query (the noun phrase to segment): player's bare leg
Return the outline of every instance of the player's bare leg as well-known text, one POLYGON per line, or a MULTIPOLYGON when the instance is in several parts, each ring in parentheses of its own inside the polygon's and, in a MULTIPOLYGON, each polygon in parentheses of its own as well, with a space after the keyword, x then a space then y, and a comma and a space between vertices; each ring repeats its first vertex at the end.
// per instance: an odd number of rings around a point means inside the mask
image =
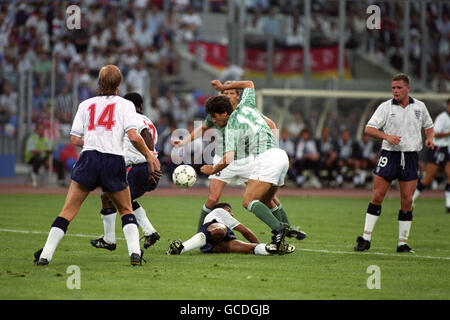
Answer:
POLYGON ((66 233, 68 225, 72 221, 79 211, 83 202, 89 193, 89 190, 83 187, 73 180, 70 185, 64 206, 59 216, 54 221, 52 225, 48 236, 44 248, 34 253, 35 261, 37 265, 47 265, 51 260, 57 246, 66 233))
POLYGON ((70 222, 72 221, 79 211, 83 202, 88 195, 90 191, 82 186, 76 182, 72 180, 70 185, 68 191, 65 203, 61 212, 59 216, 66 219, 70 222))
POLYGON ((434 179, 440 168, 440 167, 434 164, 435 163, 428 162, 426 165, 425 169, 424 178, 418 181, 417 185, 412 198, 413 203, 413 207, 415 201, 420 195, 424 188, 425 188, 431 184, 431 183, 434 179))
MULTIPOLYGON (((254 253, 254 248, 259 244, 253 243, 248 243, 238 240, 232 240, 228 241, 223 241, 214 245, 213 249, 209 252, 214 253, 238 253, 249 254, 254 253)), ((269 254, 268 252, 267 255, 269 254)))
POLYGON ((218 203, 222 193, 227 183, 218 179, 210 179, 209 190, 208 196, 207 200, 203 206, 202 209, 198 222, 198 225, 197 230, 200 229, 207 214, 209 214, 214 206, 218 203))
POLYGON ((110 193, 112 192, 106 192, 107 196, 111 199, 114 205, 117 209, 121 217, 122 221, 122 226, 128 248, 128 252, 132 260, 132 265, 140 264, 140 261, 136 261, 134 262, 133 258, 137 256, 141 258, 141 250, 139 244, 139 234, 137 222, 136 218, 133 213, 130 192, 129 187, 126 188, 118 192, 110 193))

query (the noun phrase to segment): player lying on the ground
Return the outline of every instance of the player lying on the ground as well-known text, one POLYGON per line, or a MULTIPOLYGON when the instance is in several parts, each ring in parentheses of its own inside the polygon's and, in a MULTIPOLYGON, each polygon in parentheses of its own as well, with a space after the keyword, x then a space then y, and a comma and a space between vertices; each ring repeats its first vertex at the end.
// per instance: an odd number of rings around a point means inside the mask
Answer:
MULTIPOLYGON (((131 143, 126 136, 123 141, 125 163, 127 167, 127 181, 129 185, 132 203, 133 213, 135 215, 138 225, 142 228, 144 235, 144 248, 146 249, 160 239, 160 236, 151 223, 148 218, 145 209, 135 200, 147 192, 153 191, 157 187, 161 173, 157 172, 150 178, 148 174, 148 164, 144 157, 131 143)), ((117 211, 111 199, 104 193, 101 195, 102 205, 101 216, 103 220, 104 228, 104 235, 96 239, 92 239, 90 242, 94 247, 107 249, 112 251, 116 249, 115 224, 117 211)), ((158 136, 156 129, 152 121, 143 114, 143 100, 141 95, 137 93, 128 93, 123 97, 132 102, 136 109, 136 115, 138 122, 138 132, 142 137, 150 151, 155 151, 154 146, 156 145, 158 136)))
POLYGON ((220 203, 215 205, 212 211, 205 217, 204 222, 198 233, 183 243, 180 239, 172 241, 166 254, 171 255, 181 254, 191 250, 200 248, 201 252, 206 253, 244 253, 260 255, 281 254, 279 255, 291 253, 295 250, 295 246, 285 243, 283 238, 282 243, 277 250, 277 245, 274 243, 263 244, 259 243, 258 239, 254 233, 234 218, 231 205, 227 203, 220 203), (235 235, 232 230, 240 232, 250 243, 237 240, 235 235))

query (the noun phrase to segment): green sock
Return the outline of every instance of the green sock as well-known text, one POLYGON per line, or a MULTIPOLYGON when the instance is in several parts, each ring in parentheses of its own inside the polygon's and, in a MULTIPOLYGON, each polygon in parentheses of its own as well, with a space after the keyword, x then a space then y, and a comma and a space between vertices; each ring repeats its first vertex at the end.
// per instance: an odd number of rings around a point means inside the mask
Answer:
POLYGON ((206 205, 203 205, 200 216, 198 223, 198 227, 197 230, 199 230, 202 226, 204 224, 204 220, 207 215, 211 212, 211 209, 207 208, 206 205))
POLYGON ((279 221, 287 224, 290 225, 289 221, 288 220, 287 215, 283 208, 282 208, 281 205, 277 206, 272 209, 271 210, 273 214, 279 221))
POLYGON ((271 228, 271 230, 275 230, 277 231, 279 230, 281 226, 281 222, 274 216, 269 208, 264 204, 258 200, 253 200, 248 207, 248 210, 255 214, 256 216, 271 228))

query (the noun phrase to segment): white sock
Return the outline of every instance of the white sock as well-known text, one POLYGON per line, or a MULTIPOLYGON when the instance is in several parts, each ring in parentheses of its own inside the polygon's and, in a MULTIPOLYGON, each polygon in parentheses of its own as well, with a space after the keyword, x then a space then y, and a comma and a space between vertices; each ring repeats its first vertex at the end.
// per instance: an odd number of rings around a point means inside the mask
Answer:
POLYGON ((364 229, 363 238, 368 241, 371 241, 371 235, 372 233, 379 216, 370 214, 371 213, 366 213, 366 216, 364 229))
POLYGON ((365 184, 366 180, 367 173, 366 170, 361 170, 360 173, 360 182, 361 184, 365 184))
POLYGON ((422 191, 420 191, 417 189, 416 189, 413 195, 412 200, 413 202, 420 196, 421 192, 422 191))
POLYGON ((450 207, 450 191, 445 191, 445 197, 446 207, 450 207))
POLYGON ((412 222, 413 221, 398 221, 399 223, 399 240, 398 244, 401 245, 406 244, 408 239, 412 222))
POLYGON ((184 242, 183 243, 183 247, 184 247, 181 252, 182 253, 195 249, 203 247, 206 243, 206 236, 204 233, 200 232, 184 242))
POLYGON ((140 207, 135 210, 134 211, 135 216, 139 226, 141 227, 145 236, 149 236, 151 234, 156 232, 155 228, 153 226, 147 217, 145 209, 142 207, 140 207))
POLYGON ((123 228, 124 235, 127 243, 129 256, 130 254, 130 257, 132 253, 136 253, 140 255, 139 236, 138 226, 134 223, 127 223, 123 228))
POLYGON ((257 255, 270 255, 270 254, 265 248, 266 245, 264 244, 258 244, 254 249, 254 254, 257 255))
POLYGON ((52 227, 50 230, 46 243, 40 256, 40 258, 44 258, 48 260, 49 261, 51 261, 53 255, 56 248, 60 241, 64 236, 65 234, 63 230, 57 227, 52 227))
POLYGON ((117 213, 113 213, 111 214, 105 215, 101 215, 103 221, 104 229, 104 235, 103 239, 108 243, 116 243, 115 231, 115 227, 116 217, 117 213))

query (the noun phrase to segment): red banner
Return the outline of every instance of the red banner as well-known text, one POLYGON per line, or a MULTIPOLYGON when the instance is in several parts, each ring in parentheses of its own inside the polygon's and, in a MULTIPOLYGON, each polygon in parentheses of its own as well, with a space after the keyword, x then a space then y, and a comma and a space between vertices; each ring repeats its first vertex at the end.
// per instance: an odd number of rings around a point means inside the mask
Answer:
MULTIPOLYGON (((303 70, 303 49, 299 48, 282 48, 274 50, 273 63, 273 67, 274 73, 282 75, 302 74, 303 70)), ((338 71, 338 46, 314 48, 310 49, 311 73, 334 73, 338 71)), ((196 43, 198 46, 197 51, 204 61, 217 68, 222 69, 226 67, 227 50, 227 46, 221 44, 201 41, 196 43)), ((267 66, 267 53, 265 49, 245 48, 244 69, 248 72, 266 72, 267 66)), ((190 42, 189 47, 191 53, 194 53, 194 43, 190 42)), ((344 66, 347 70, 348 64, 345 56, 344 66)))

